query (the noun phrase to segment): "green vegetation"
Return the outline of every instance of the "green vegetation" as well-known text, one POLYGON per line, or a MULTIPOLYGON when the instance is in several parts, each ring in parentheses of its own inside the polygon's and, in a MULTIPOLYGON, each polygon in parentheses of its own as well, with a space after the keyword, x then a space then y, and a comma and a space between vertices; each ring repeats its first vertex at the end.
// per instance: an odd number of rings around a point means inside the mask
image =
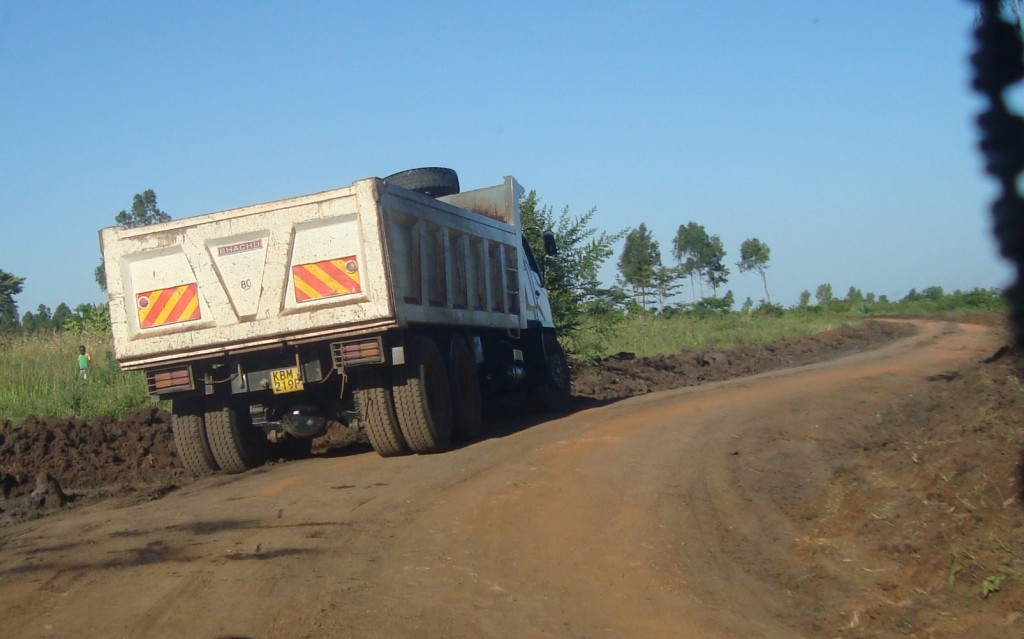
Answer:
POLYGON ((761 277, 766 297, 766 299, 770 304, 771 300, 767 285, 766 272, 769 266, 770 256, 770 247, 756 238, 750 238, 743 242, 740 249, 741 259, 737 264, 741 273, 751 272, 752 271, 756 273, 761 277))
POLYGON ((745 344, 763 344, 787 338, 823 332, 851 322, 841 315, 800 315, 792 313, 779 317, 764 315, 757 316, 729 313, 704 316, 698 314, 658 315, 647 315, 636 317, 624 322, 614 338, 606 340, 604 356, 625 351, 642 357, 679 352, 684 349, 726 349, 745 344))
POLYGON ((13 297, 22 291, 25 278, 18 277, 4 271, 0 270, 0 332, 7 332, 15 328, 18 323, 17 306, 14 301, 13 297))
POLYGON ((641 223, 638 228, 631 231, 626 235, 623 248, 618 261, 618 267, 622 284, 629 289, 632 302, 641 308, 648 308, 648 297, 656 285, 656 278, 662 267, 659 245, 653 238, 645 224, 641 223))
POLYGON ((877 297, 872 293, 862 294, 860 290, 852 286, 845 299, 836 299, 831 297, 831 287, 826 284, 818 288, 827 287, 827 299, 819 298, 818 306, 810 306, 796 309, 808 313, 838 313, 855 316, 920 315, 949 315, 954 316, 987 311, 1005 312, 1007 307, 1002 291, 994 288, 988 289, 976 288, 966 292, 958 290, 948 294, 940 287, 930 287, 918 292, 913 289, 903 298, 896 302, 891 302, 884 296, 877 297))
MULTIPOLYGON (((521 203, 523 233, 539 263, 551 305, 553 317, 563 343, 575 343, 588 350, 599 350, 599 345, 583 344, 584 336, 579 333, 583 323, 602 316, 605 310, 622 304, 623 294, 616 289, 602 288, 599 276, 599 268, 613 253, 612 245, 624 236, 624 232, 610 234, 590 227, 595 208, 581 215, 571 215, 567 206, 557 217, 548 205, 541 205, 536 193, 532 190, 521 203), (552 231, 558 248, 556 255, 547 255, 543 238, 544 231, 552 231)), ((610 329, 614 322, 610 320, 597 329, 598 334, 610 329)))
POLYGON ((703 282, 707 282, 715 296, 719 287, 724 286, 728 281, 729 269, 724 266, 725 252, 723 244, 718 235, 708 235, 704 226, 692 221, 678 227, 676 235, 673 239, 673 254, 678 264, 678 278, 690 278, 693 301, 696 301, 696 289, 693 285, 695 279, 700 291, 700 296, 704 297, 703 282))
POLYGON ((16 424, 28 416, 92 417, 99 415, 120 416, 128 410, 146 405, 149 401, 142 374, 121 372, 113 357, 110 332, 80 332, 63 331, 56 333, 6 336, 0 339, 0 350, 4 364, 0 369, 0 420, 6 419, 16 424), (86 379, 79 379, 77 368, 78 349, 81 344, 86 346, 92 358, 86 379))
POLYGON ((590 363, 617 352, 631 352, 641 357, 678 352, 685 348, 708 349, 726 349, 743 344, 763 344, 791 337, 818 333, 873 317, 914 316, 956 317, 982 312, 1006 312, 1005 301, 999 289, 976 289, 945 294, 937 286, 919 293, 913 290, 897 303, 870 293, 865 295, 853 286, 845 299, 832 299, 828 284, 818 287, 827 292, 816 305, 809 305, 810 294, 805 291, 798 306, 790 308, 764 301, 755 305, 748 299, 739 312, 733 311, 731 295, 721 298, 705 298, 693 304, 679 304, 659 312, 643 311, 637 306, 622 305, 602 308, 600 315, 588 314, 573 335, 564 338, 566 348, 578 362, 590 363))

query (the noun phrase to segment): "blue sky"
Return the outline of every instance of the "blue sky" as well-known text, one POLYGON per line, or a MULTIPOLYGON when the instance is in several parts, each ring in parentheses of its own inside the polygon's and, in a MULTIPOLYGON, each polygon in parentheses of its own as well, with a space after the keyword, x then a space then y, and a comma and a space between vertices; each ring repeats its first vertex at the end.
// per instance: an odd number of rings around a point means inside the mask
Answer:
MULTIPOLYGON (((596 206, 593 225, 608 232, 647 223, 669 263, 676 228, 693 220, 724 241, 736 301, 765 297, 757 275, 738 273, 739 245, 756 236, 772 248, 768 285, 773 301, 792 306, 802 292, 828 282, 839 297, 851 286, 898 300, 912 288, 942 286, 946 291, 1006 285, 1011 270, 997 255, 986 210, 996 188, 983 175, 973 119, 983 103, 970 92, 968 63, 974 8, 961 0, 545 2, 148 2, 0 0, 0 269, 27 278, 18 309, 105 301, 92 276, 99 259, 97 234, 144 189, 155 189, 161 209, 177 218, 323 190, 417 166, 447 166, 457 169, 464 189, 488 186, 511 174, 550 206, 580 214, 596 206)), ((615 255, 603 271, 609 283, 615 278, 615 255)))

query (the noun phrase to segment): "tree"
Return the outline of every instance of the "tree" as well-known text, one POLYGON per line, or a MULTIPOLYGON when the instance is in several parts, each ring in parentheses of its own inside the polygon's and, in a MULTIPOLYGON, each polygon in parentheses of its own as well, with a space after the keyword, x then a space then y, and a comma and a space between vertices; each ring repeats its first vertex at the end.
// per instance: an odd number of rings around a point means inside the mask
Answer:
POLYGON ((69 320, 73 317, 73 313, 66 303, 61 302, 57 307, 52 316, 52 320, 54 325, 57 330, 64 330, 69 320))
POLYGON ((713 295, 717 297, 717 289, 727 283, 730 272, 728 268, 724 266, 725 252, 721 239, 718 235, 712 235, 700 257, 700 262, 703 268, 704 275, 712 289, 713 295))
POLYGON ((553 318, 561 336, 568 337, 567 349, 574 353, 573 347, 582 348, 576 341, 581 321, 591 308, 598 309, 610 307, 615 294, 613 290, 602 288, 599 277, 600 266, 613 254, 612 245, 624 236, 624 231, 612 234, 592 228, 590 224, 595 212, 594 208, 579 216, 572 216, 566 206, 557 217, 548 205, 542 206, 535 191, 530 191, 520 203, 523 232, 533 253, 540 257, 545 284, 552 307, 553 318), (553 232, 558 249, 555 255, 545 255, 543 233, 548 230, 553 232))
POLYGON ((703 268, 699 257, 706 251, 706 247, 710 240, 704 227, 694 222, 690 222, 685 225, 680 225, 673 240, 673 256, 677 263, 680 277, 689 277, 691 281, 691 286, 693 301, 696 302, 696 288, 694 284, 695 277, 701 288, 701 297, 703 297, 703 268))
POLYGON ((51 332, 54 330, 54 326, 49 308, 43 304, 39 304, 36 314, 27 311, 23 316, 21 322, 22 330, 28 333, 51 332))
POLYGON ((22 291, 25 278, 19 277, 4 271, 0 269, 0 332, 8 332, 19 326, 19 318, 17 309, 17 305, 13 298, 22 291))
POLYGON ((819 305, 828 304, 833 298, 832 286, 828 283, 825 283, 818 286, 815 293, 815 298, 819 305))
POLYGON ((800 295, 799 299, 798 308, 808 308, 811 295, 808 290, 804 290, 800 295))
POLYGON ((730 290, 721 298, 715 297, 705 298, 694 304, 693 307, 698 316, 710 312, 723 314, 727 314, 731 312, 735 304, 734 293, 730 290))
POLYGON ((77 305, 74 313, 65 323, 64 328, 72 332, 91 332, 98 333, 111 331, 109 304, 97 304, 87 303, 77 305))
MULTIPOLYGON (((121 210, 115 217, 115 225, 127 228, 135 228, 172 220, 170 215, 159 209, 157 205, 157 196, 151 188, 140 194, 135 194, 130 211, 121 210)), ((95 268, 94 276, 97 283, 103 292, 107 290, 105 265, 101 256, 101 263, 95 268)))
POLYGON ((643 222, 639 227, 629 232, 626 236, 622 252, 618 261, 618 268, 623 282, 632 289, 634 301, 638 303, 642 308, 647 309, 647 297, 651 289, 656 287, 656 276, 661 267, 661 259, 659 246, 643 222))
POLYGON ((134 196, 130 212, 121 210, 115 218, 115 223, 119 226, 127 228, 134 228, 172 220, 170 215, 160 210, 157 205, 157 196, 151 188, 134 196))
POLYGON ((740 252, 741 258, 737 265, 741 273, 753 271, 759 274, 762 280, 763 285, 768 303, 770 304, 771 300, 766 281, 766 272, 770 258, 770 250, 769 246, 756 238, 746 239, 741 245, 740 252))
POLYGON ((712 289, 713 295, 717 296, 717 289, 728 282, 729 270, 723 263, 726 254, 720 238, 716 235, 709 236, 703 226, 692 221, 679 227, 673 241, 673 255, 679 265, 680 277, 691 277, 691 286, 695 277, 701 288, 701 297, 704 297, 703 284, 706 281, 712 289))
POLYGON ((663 311, 665 309, 667 300, 683 287, 680 274, 680 270, 676 267, 664 266, 660 266, 656 271, 654 280, 655 290, 658 296, 659 310, 663 311))

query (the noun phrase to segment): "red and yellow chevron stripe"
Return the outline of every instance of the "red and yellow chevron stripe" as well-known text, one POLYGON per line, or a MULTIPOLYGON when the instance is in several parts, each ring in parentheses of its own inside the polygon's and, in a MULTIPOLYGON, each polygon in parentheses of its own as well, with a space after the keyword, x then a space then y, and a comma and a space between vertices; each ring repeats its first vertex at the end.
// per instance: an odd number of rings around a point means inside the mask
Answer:
POLYGON ((136 294, 136 301, 140 328, 150 328, 175 323, 200 319, 200 311, 196 283, 193 283, 136 294))
POLYGON ((293 266, 292 271, 296 302, 301 302, 342 295, 357 293, 361 292, 360 279, 356 255, 341 258, 293 266))

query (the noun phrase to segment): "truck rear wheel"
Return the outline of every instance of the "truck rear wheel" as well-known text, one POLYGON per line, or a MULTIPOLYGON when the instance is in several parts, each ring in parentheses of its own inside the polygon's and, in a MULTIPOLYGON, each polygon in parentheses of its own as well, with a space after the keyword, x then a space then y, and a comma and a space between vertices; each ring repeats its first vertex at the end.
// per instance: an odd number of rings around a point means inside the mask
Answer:
POLYGON ((269 450, 269 444, 264 433, 250 424, 246 418, 249 412, 238 410, 226 402, 214 409, 208 409, 205 414, 206 431, 209 439, 210 447, 220 469, 229 474, 239 473, 262 465, 266 462, 269 450))
POLYGON ((421 336, 412 336, 406 343, 406 365, 395 368, 396 376, 393 391, 396 414, 405 440, 414 452, 423 454, 441 452, 450 446, 453 428, 451 392, 443 361, 437 346, 432 339, 421 336))
POLYGON ((189 475, 196 477, 208 475, 218 471, 219 467, 212 453, 206 432, 202 412, 197 402, 185 400, 175 400, 173 404, 172 423, 172 431, 177 449, 179 458, 184 469, 189 475))
POLYGON ((401 456, 410 452, 403 437, 396 415, 391 393, 386 378, 385 371, 378 369, 367 371, 361 375, 353 391, 355 403, 364 425, 364 430, 374 450, 382 457, 401 456))
POLYGON ((457 434, 469 440, 478 439, 481 433, 481 411, 482 405, 477 366, 472 354, 464 339, 456 334, 449 342, 447 361, 453 408, 453 426, 457 434))
POLYGON ((384 178, 385 182, 435 198, 460 193, 460 187, 457 174, 453 169, 440 167, 427 167, 407 170, 393 174, 384 178))

